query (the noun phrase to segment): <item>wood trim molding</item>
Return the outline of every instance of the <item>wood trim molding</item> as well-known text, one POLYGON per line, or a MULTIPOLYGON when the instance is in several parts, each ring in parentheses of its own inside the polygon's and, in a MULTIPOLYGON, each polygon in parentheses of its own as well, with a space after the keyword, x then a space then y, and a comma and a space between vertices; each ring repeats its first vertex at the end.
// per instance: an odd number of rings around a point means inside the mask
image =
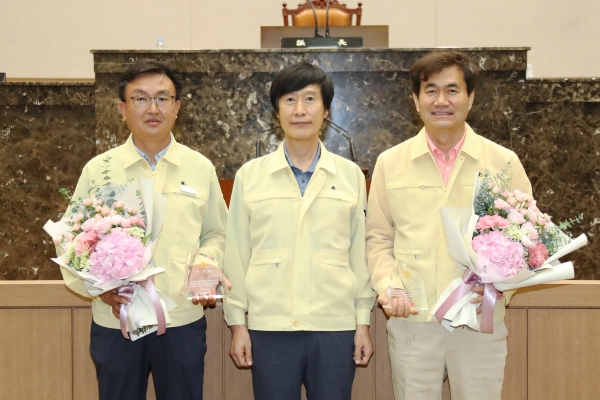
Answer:
MULTIPOLYGON (((535 286, 518 290, 511 300, 508 308, 512 309, 521 308, 600 308, 600 281, 591 280, 587 281, 563 281, 535 286)), ((14 281, 0 281, 0 308, 29 307, 91 307, 91 301, 67 289, 62 280, 44 281, 37 281, 18 280, 14 281)))

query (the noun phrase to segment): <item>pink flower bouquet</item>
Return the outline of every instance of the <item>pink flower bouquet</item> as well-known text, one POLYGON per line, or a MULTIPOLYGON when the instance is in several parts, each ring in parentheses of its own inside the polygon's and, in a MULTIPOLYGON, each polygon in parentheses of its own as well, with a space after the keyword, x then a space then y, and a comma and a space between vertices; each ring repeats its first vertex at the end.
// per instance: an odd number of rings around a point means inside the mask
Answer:
POLYGON ((167 200, 161 195, 154 193, 152 180, 140 180, 139 182, 122 185, 111 183, 101 187, 92 188, 90 198, 71 200, 69 216, 56 223, 48 221, 44 227, 62 252, 54 261, 82 279, 89 294, 93 297, 117 288, 120 295, 130 298, 130 303, 121 307, 121 328, 124 336, 133 340, 158 330, 159 334, 163 333, 169 321, 168 312, 176 306, 173 300, 155 289, 152 281, 155 274, 165 271, 152 263, 153 254, 162 228, 162 217, 167 200))
POLYGON ((496 299, 502 297, 502 291, 573 278, 574 272, 571 262, 560 264, 559 258, 587 244, 586 236, 582 235, 575 239, 563 231, 581 221, 584 215, 555 226, 547 214, 542 213, 531 196, 518 190, 509 191, 510 183, 507 176, 508 168, 494 177, 487 170, 482 176, 475 179, 475 194, 472 209, 440 209, 442 224, 449 256, 465 271, 462 278, 454 279, 442 294, 431 314, 450 331, 458 326, 465 325, 483 332, 491 332, 493 328, 493 314, 496 299), (476 285, 485 285, 481 324, 477 318, 477 305, 470 304, 470 300, 478 295, 470 290, 476 285))

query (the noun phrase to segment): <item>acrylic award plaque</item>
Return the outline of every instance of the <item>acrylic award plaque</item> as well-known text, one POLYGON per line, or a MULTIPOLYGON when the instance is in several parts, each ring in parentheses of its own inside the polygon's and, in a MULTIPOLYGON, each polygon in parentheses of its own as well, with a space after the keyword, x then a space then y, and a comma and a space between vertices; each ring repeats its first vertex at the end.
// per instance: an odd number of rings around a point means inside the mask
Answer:
POLYGON ((429 310, 425 287, 424 279, 422 273, 418 270, 403 262, 398 261, 394 267, 388 288, 386 293, 388 300, 388 304, 383 308, 391 308, 393 299, 397 299, 402 302, 407 301, 411 302, 411 307, 417 310, 429 310))
POLYGON ((181 292, 181 296, 185 299, 189 300, 200 297, 226 298, 228 294, 227 288, 223 281, 223 275, 218 267, 217 262, 213 258, 196 251, 189 251, 186 266, 186 275, 184 285, 181 292))

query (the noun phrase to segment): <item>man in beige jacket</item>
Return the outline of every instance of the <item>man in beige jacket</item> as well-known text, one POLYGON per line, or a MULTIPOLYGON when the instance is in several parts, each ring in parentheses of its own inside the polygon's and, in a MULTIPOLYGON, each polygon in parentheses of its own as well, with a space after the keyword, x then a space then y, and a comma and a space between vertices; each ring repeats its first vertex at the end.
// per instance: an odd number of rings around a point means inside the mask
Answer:
POLYGON ((285 134, 285 140, 276 152, 248 162, 237 172, 230 204, 224 271, 234 286, 224 304, 225 316, 233 334, 230 354, 238 367, 251 367, 255 400, 299 400, 303 384, 309 399, 350 400, 356 365, 366 365, 373 352, 369 334, 370 313, 376 296, 369 285, 369 271, 366 263, 364 230, 366 199, 365 179, 357 165, 327 151, 319 140, 319 133, 330 108, 334 92, 332 80, 319 68, 307 63, 301 63, 282 69, 271 85, 271 100, 285 134))
MULTIPOLYGON (((511 190, 518 189, 531 194, 531 185, 520 162, 515 153, 476 134, 465 122, 474 100, 474 82, 477 68, 464 54, 453 51, 436 51, 417 61, 410 71, 414 102, 425 127, 414 137, 382 153, 377 161, 373 176, 367 213, 367 252, 373 288, 379 293, 379 304, 391 306, 384 310, 390 318, 387 326, 395 400, 441 400, 442 384, 447 371, 453 400, 500 400, 506 354, 506 328, 503 321, 508 294, 496 303, 493 334, 486 334, 460 328, 450 332, 434 320, 429 311, 417 311, 408 302, 395 299, 389 305, 386 294, 393 268, 399 263, 405 263, 422 273, 429 307, 433 307, 448 284, 463 273, 449 257, 442 232, 439 211, 440 207, 470 207, 474 188, 473 183, 477 172, 500 172, 509 163, 511 190)), ((474 291, 481 293, 483 287, 477 286, 474 291)), ((483 301, 481 295, 472 302, 483 301)))
MULTIPOLYGON (((189 250, 199 250, 222 263, 224 247, 227 210, 214 168, 210 161, 199 153, 177 142, 171 132, 179 113, 182 84, 181 76, 168 65, 150 60, 139 60, 123 74, 119 83, 119 112, 131 131, 131 135, 125 143, 94 158, 85 165, 73 196, 74 200, 87 198, 92 187, 104 181, 105 177, 118 184, 125 184, 132 179, 142 178, 154 180, 154 189, 168 199, 162 232, 154 256, 155 263, 167 271, 155 276, 154 283, 157 289, 166 294, 177 303, 177 307, 169 313, 171 322, 165 334, 160 336, 154 332, 135 341, 126 340, 120 331, 119 316, 120 306, 129 300, 112 290, 93 299, 90 353, 95 364, 101 400, 131 400, 145 398, 149 372, 152 371, 157 400, 201 400, 207 325, 199 302, 206 304, 206 299, 190 301, 183 299, 179 293, 184 284, 186 261, 189 250)), ((83 296, 89 297, 82 280, 63 269, 63 277, 68 287, 83 296)), ((71 215, 70 207, 64 217, 71 215)))

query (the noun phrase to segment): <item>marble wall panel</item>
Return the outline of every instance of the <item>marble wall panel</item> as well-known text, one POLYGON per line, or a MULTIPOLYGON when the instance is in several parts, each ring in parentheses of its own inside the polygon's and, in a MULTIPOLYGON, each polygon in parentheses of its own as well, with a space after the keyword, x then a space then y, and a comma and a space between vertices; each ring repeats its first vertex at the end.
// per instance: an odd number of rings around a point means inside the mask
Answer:
POLYGON ((532 184, 534 194, 541 209, 554 217, 554 221, 560 222, 584 213, 584 222, 570 230, 574 236, 584 233, 588 234, 589 245, 571 254, 566 258, 575 262, 577 279, 600 279, 600 260, 597 256, 600 252, 600 103, 531 103, 527 105, 526 122, 523 138, 525 142, 526 153, 521 158, 532 184))
POLYGON ((0 279, 61 279, 60 268, 49 259, 56 254, 50 237, 41 228, 48 219, 58 220, 58 214, 66 209, 66 200, 57 192, 61 186, 73 190, 83 166, 95 153, 95 146, 92 86, 45 86, 21 85, 7 86, 1 85, 0 90, 0 146, 2 153, 0 160, 0 279), (22 104, 22 98, 27 98, 26 104, 22 104))

